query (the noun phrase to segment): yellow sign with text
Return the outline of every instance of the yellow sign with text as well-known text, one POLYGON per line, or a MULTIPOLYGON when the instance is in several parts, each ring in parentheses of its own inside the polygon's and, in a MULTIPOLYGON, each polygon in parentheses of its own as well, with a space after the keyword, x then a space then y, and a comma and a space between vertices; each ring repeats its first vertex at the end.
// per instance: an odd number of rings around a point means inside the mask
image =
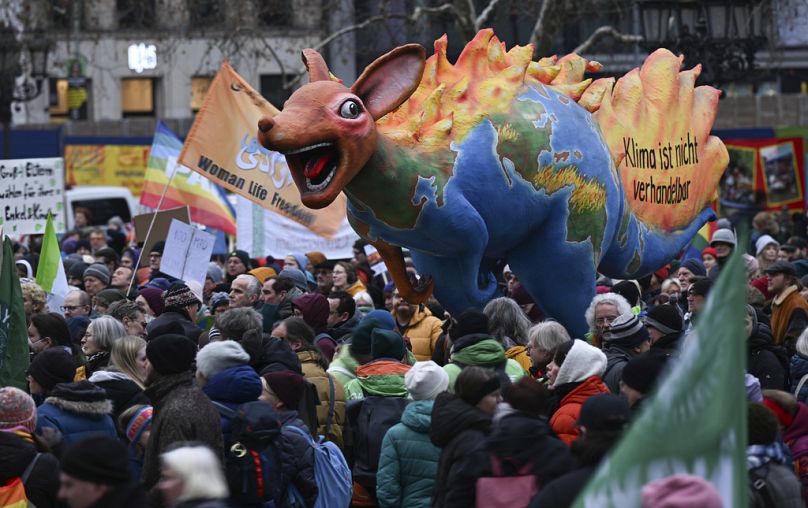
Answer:
POLYGON ((150 145, 66 145, 65 150, 66 184, 72 186, 118 186, 128 188, 134 196, 139 196, 143 185, 150 149, 150 145))

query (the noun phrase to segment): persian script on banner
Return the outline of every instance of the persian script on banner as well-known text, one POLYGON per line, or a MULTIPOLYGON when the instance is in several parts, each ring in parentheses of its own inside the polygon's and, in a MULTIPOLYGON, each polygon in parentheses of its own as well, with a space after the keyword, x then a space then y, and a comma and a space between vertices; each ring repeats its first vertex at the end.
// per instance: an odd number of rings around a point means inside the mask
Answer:
POLYGON ((225 62, 212 82, 200 111, 188 135, 179 159, 180 163, 202 174, 221 186, 254 202, 267 209, 303 225, 321 236, 330 237, 337 233, 346 215, 346 199, 343 194, 329 206, 320 210, 312 210, 303 205, 283 155, 263 148, 256 139, 257 125, 259 119, 264 116, 274 116, 279 111, 262 97, 225 62))

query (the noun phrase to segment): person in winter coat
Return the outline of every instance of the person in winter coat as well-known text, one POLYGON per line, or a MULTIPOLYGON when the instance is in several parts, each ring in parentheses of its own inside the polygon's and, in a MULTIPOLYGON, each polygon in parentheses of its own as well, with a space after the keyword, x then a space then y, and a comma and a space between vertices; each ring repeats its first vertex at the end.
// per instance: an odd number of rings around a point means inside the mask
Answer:
POLYGON ((787 368, 789 363, 786 351, 783 347, 775 346, 772 337, 771 330, 766 324, 758 322, 756 310, 751 306, 747 304, 746 309, 747 359, 747 371, 758 379, 762 389, 773 389, 777 390, 784 389, 787 384, 787 368))
POLYGON ((303 319, 315 332, 315 338, 312 342, 320 349, 325 357, 329 362, 333 359, 338 342, 327 333, 327 322, 330 312, 330 307, 326 297, 318 293, 307 293, 293 300, 292 305, 295 316, 303 319))
POLYGON ((37 354, 28 369, 27 379, 29 384, 29 390, 36 403, 40 405, 57 384, 73 382, 76 366, 72 354, 60 348, 50 348, 37 354))
POLYGON ((83 353, 87 358, 87 362, 78 368, 76 374, 76 380, 88 379, 97 371, 106 368, 109 363, 111 350, 114 342, 126 335, 126 331, 121 322, 109 316, 100 316, 91 322, 81 340, 81 348, 83 353))
MULTIPOLYGON (((249 366, 249 356, 237 342, 230 340, 209 343, 196 354, 196 363, 197 367, 196 376, 197 384, 213 403, 233 411, 241 404, 257 400, 261 394, 262 386, 260 378, 253 368, 249 366)), ((221 426, 225 443, 229 442, 231 418, 221 415, 221 426)))
POLYGON ((576 468, 543 486, 531 502, 530 508, 541 508, 545 507, 562 508, 570 507, 597 469, 601 461, 619 440, 630 419, 631 415, 628 405, 622 397, 611 394, 599 394, 591 397, 583 404, 578 422, 581 429, 581 437, 571 444, 570 451, 576 462, 576 468))
POLYGON ((678 351, 681 340, 683 336, 684 326, 682 312, 678 305, 669 303, 656 306, 648 310, 644 319, 644 323, 651 339, 651 349, 667 354, 671 354, 678 351))
POLYGON ((114 423, 111 417, 112 405, 104 390, 87 381, 71 382, 56 385, 49 396, 37 410, 37 433, 41 434, 43 428, 51 428, 57 430, 61 436, 61 446, 67 446, 91 435, 98 434, 115 438, 117 435, 114 423))
POLYGON ((511 298, 502 297, 491 300, 483 310, 489 321, 489 334, 504 346, 506 358, 515 360, 525 371, 529 371, 532 365, 527 347, 528 339, 528 333, 531 323, 517 303, 511 298))
POLYGON ((153 407, 149 405, 142 405, 138 404, 130 407, 121 414, 117 422, 119 433, 124 436, 128 445, 129 466, 134 480, 140 482, 141 478, 146 446, 150 436, 153 413, 153 407))
POLYGON ((57 459, 48 452, 47 448, 35 434, 37 415, 36 407, 32 398, 23 391, 13 387, 0 388, 0 484, 4 484, 13 479, 21 476, 29 469, 28 477, 24 481, 25 494, 32 505, 41 508, 58 507, 57 494, 59 487, 59 464, 57 459))
POLYGON ((448 373, 450 380, 450 392, 454 389, 455 381, 462 370, 468 366, 478 366, 501 372, 514 382, 527 373, 516 360, 507 358, 502 344, 485 332, 480 332, 462 336, 453 343, 448 364, 443 367, 448 373))
POLYGON ((144 393, 145 367, 145 356, 146 342, 142 338, 133 336, 124 336, 113 343, 110 355, 110 363, 106 369, 93 372, 89 379, 90 383, 103 388, 113 405, 112 416, 116 423, 121 413, 133 405, 142 404, 148 404, 148 399, 144 393))
POLYGON ((448 388, 448 375, 442 368, 432 361, 415 363, 405 375, 405 383, 410 394, 414 401, 406 407, 399 423, 388 430, 383 439, 377 475, 376 495, 379 508, 410 508, 429 507, 437 474, 441 450, 432 443, 429 436, 434 399, 448 388))
POLYGON ((401 363, 407 353, 403 338, 397 332, 376 328, 371 332, 371 361, 356 368, 357 378, 348 382, 345 386, 346 400, 356 400, 371 396, 394 397, 406 397, 408 392, 403 377, 412 366, 401 363))
POLYGON ((799 337, 795 345, 795 354, 790 358, 789 369, 789 391, 793 393, 797 396, 798 401, 808 404, 808 329, 805 329, 799 337))
POLYGON ((637 316, 632 313, 628 313, 620 316, 612 322, 609 328, 604 334, 603 351, 606 355, 607 363, 606 369, 602 377, 604 382, 612 393, 619 394, 623 367, 633 358, 649 350, 650 346, 650 336, 648 331, 637 316))
POLYGON ((185 283, 176 282, 166 291, 164 300, 165 306, 163 312, 148 324, 146 328, 149 337, 162 335, 168 327, 174 325, 180 325, 185 336, 196 344, 202 331, 196 324, 197 315, 202 303, 185 283))
POLYGON ((158 482, 160 471, 159 457, 174 443, 185 441, 197 441, 209 447, 219 456, 223 456, 223 439, 219 414, 205 394, 193 384, 193 378, 190 369, 196 355, 196 345, 184 335, 169 334, 154 338, 148 343, 146 351, 148 362, 146 392, 154 407, 151 432, 147 443, 142 474, 142 479, 145 489, 150 489, 158 482))
MULTIPOLYGON (((298 412, 292 408, 299 407, 305 388, 305 379, 297 373, 289 371, 269 372, 262 376, 263 390, 259 399, 271 405, 276 411, 281 422, 281 435, 280 452, 283 471, 284 482, 290 482, 298 489, 308 507, 312 507, 317 499, 318 493, 314 469, 314 453, 308 439, 291 428, 295 427, 310 435, 309 429, 298 416, 298 412)), ((285 485, 283 492, 287 489, 285 485)))
POLYGON ((804 504, 801 486, 791 466, 791 460, 786 447, 778 438, 779 430, 778 421, 774 413, 764 405, 755 403, 748 403, 748 444, 746 452, 747 458, 749 503, 749 508, 762 508, 772 506, 780 508, 804 508, 804 504))
POLYGON ((442 321, 431 314, 430 310, 425 305, 413 305, 404 300, 396 289, 393 293, 393 308, 391 312, 395 320, 400 333, 407 338, 417 361, 423 361, 431 359, 437 341, 442 332, 442 321))
POLYGON ((479 443, 473 452, 464 458, 459 467, 457 494, 464 497, 447 499, 447 506, 472 506, 485 504, 484 493, 476 492, 475 485, 480 478, 499 476, 515 476, 520 474, 520 469, 527 468, 536 478, 537 487, 541 490, 546 484, 573 469, 573 461, 568 448, 552 432, 544 415, 549 396, 548 389, 536 380, 526 376, 510 386, 505 393, 505 402, 493 420, 491 431, 485 440, 479 443), (494 461, 499 461, 499 474, 495 473, 494 461))
POLYGON ((543 382, 546 382, 546 368, 552 359, 552 354, 556 347, 563 343, 568 342, 572 340, 566 330, 560 323, 553 321, 545 321, 535 325, 528 330, 528 350, 532 365, 530 372, 532 375, 543 382))
POLYGON ((317 417, 317 434, 322 435, 342 449, 344 444, 343 439, 343 430, 345 423, 346 398, 344 387, 326 371, 328 364, 319 348, 313 344, 314 332, 301 318, 291 317, 277 323, 273 331, 273 336, 286 340, 296 353, 300 361, 304 378, 316 387, 320 402, 316 409, 317 417), (331 398, 332 388, 334 397, 331 398))
POLYGON ((349 338, 361 318, 356 312, 356 303, 353 298, 347 293, 343 291, 338 291, 329 293, 327 298, 329 303, 328 332, 330 336, 336 340, 340 344, 349 338))
POLYGON ((433 406, 430 441, 441 450, 440 458, 432 498, 432 507, 465 506, 470 492, 462 491, 458 481, 463 461, 488 434, 491 426, 492 418, 501 399, 499 377, 492 370, 472 366, 465 369, 458 375, 454 394, 446 392, 439 394, 433 406))
POLYGON ((177 508, 227 508, 228 486, 223 474, 220 460, 209 448, 202 446, 183 446, 162 454, 161 459, 162 466, 161 477, 158 487, 162 495, 162 499, 167 506, 177 508))
POLYGON ((610 393, 609 389, 603 382, 601 377, 606 368, 607 361, 604 353, 599 349, 577 339, 571 342, 563 344, 557 348, 552 361, 548 366, 548 376, 553 392, 549 405, 550 425, 553 430, 565 444, 570 445, 580 435, 576 424, 583 404, 589 397, 599 393, 610 393))
POLYGON ((777 390, 764 390, 763 404, 776 415, 780 426, 782 440, 789 449, 793 462, 795 471, 800 481, 804 500, 808 503, 808 405, 798 402, 793 394, 777 390))
POLYGON ((61 485, 59 491, 59 499, 63 501, 71 508, 104 508, 108 507, 135 508, 146 506, 146 498, 141 486, 132 480, 127 464, 127 455, 125 446, 116 439, 103 436, 92 436, 77 442, 66 450, 61 462, 61 485))
POLYGON ((333 360, 329 366, 328 372, 345 387, 351 380, 356 379, 356 368, 361 364, 371 361, 371 333, 376 327, 392 331, 395 327, 395 323, 391 316, 388 312, 379 310, 370 313, 358 323, 351 334, 349 342, 343 343, 338 349, 333 360))
POLYGON ((73 359, 76 366, 80 365, 84 360, 81 350, 72 340, 69 327, 62 316, 56 313, 41 313, 32 315, 28 328, 29 348, 33 355, 33 359, 43 352, 51 349, 55 349, 69 353, 73 359))

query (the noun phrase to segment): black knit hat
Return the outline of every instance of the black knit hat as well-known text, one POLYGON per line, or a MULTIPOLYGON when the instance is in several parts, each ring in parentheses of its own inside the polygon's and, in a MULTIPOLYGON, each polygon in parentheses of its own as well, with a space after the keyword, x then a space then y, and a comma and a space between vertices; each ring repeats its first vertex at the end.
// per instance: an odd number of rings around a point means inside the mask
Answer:
POLYGON ((228 254, 228 259, 231 257, 236 257, 240 259, 240 260, 245 266, 247 270, 251 270, 252 266, 249 255, 246 251, 240 250, 234 250, 228 254))
POLYGON ((371 335, 373 330, 377 328, 381 328, 381 324, 375 319, 370 317, 366 317, 353 329, 350 347, 351 353, 365 355, 371 354, 372 350, 372 344, 371 335))
POLYGON ((164 252, 165 246, 165 241, 158 241, 151 246, 149 253, 158 253, 162 256, 164 252))
POLYGON ((474 334, 489 334, 489 321, 487 315, 479 309, 467 309, 458 316, 450 331, 451 337, 454 340, 467 335, 474 334))
POLYGON ((651 340, 647 330, 637 316, 632 313, 628 313, 620 316, 612 322, 608 330, 604 335, 604 339, 610 344, 630 348, 638 346, 643 342, 651 340))
POLYGON ((190 371, 193 362, 197 351, 196 345, 184 335, 174 334, 166 334, 155 338, 149 341, 146 348, 146 355, 148 359, 155 371, 162 375, 170 375, 190 371))
POLYGON ((779 424, 776 415, 764 405, 750 402, 748 405, 748 445, 768 445, 772 443, 776 440, 779 429, 779 424))
POLYGON ((75 262, 70 268, 68 272, 68 276, 72 278, 83 280, 84 271, 88 268, 89 264, 82 262, 75 262))
POLYGON ((667 357, 662 354, 649 352, 640 355, 628 361, 625 365, 622 372, 622 380, 625 385, 644 394, 649 393, 653 388, 659 376, 666 364, 667 357))
POLYGON ((549 392, 546 387, 531 376, 524 376, 516 382, 510 385, 504 393, 504 400, 514 409, 535 416, 540 416, 545 414, 549 397, 549 392))
POLYGON ((76 479, 92 483, 110 485, 119 485, 129 482, 131 476, 128 464, 128 455, 126 447, 118 440, 107 436, 91 436, 75 443, 66 450, 61 459, 61 469, 63 473, 76 479))
POLYGON ((165 307, 180 308, 186 307, 195 304, 202 304, 187 285, 183 283, 174 283, 167 291, 164 297, 165 307))
POLYGON ((679 333, 683 331, 683 318, 676 305, 668 304, 660 304, 648 310, 645 319, 645 323, 646 327, 653 328, 665 334, 679 333))
POLYGON ((591 396, 583 403, 577 423, 586 428, 587 432, 598 431, 617 431, 623 429, 629 422, 631 415, 630 409, 627 401, 622 397, 612 394, 602 393, 591 396))
POLYGON ((628 301, 631 306, 635 306, 639 304, 641 294, 640 289, 636 281, 628 280, 624 280, 613 286, 612 292, 621 295, 628 301))
POLYGON ((406 348, 402 336, 397 332, 380 328, 375 328, 371 333, 371 355, 374 360, 384 358, 399 360, 403 359, 406 353, 406 348))
POLYGON ((28 374, 47 392, 51 391, 56 384, 63 383, 70 383, 74 378, 76 371, 76 366, 71 354, 67 352, 61 347, 52 347, 37 353, 28 369, 28 374))
POLYGON ((689 294, 706 297, 708 294, 713 284, 713 280, 706 278, 702 278, 697 280, 689 287, 688 292, 689 294))

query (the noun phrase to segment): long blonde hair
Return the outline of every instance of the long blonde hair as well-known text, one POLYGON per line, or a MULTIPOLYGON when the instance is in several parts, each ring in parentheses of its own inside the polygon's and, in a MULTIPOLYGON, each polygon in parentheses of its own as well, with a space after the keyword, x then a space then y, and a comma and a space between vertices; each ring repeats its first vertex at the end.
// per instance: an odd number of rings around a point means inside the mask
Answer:
POLYGON ((128 335, 115 341, 112 346, 110 357, 110 362, 116 369, 130 377, 141 389, 145 389, 145 378, 138 365, 137 356, 140 350, 146 347, 146 341, 140 337, 128 335))

